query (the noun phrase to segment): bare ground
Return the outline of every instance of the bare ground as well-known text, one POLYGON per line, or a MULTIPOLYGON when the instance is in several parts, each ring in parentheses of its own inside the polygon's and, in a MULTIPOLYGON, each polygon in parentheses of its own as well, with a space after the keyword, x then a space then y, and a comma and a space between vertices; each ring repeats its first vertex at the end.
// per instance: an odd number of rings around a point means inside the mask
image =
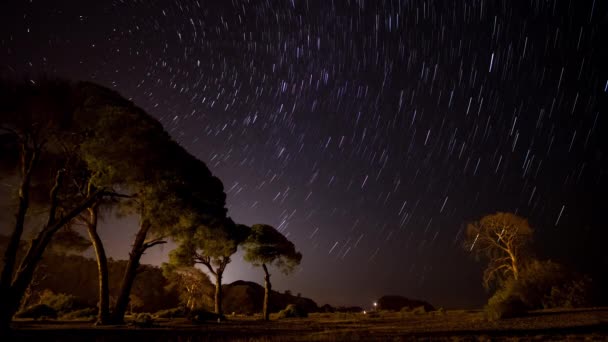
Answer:
POLYGON ((567 340, 608 341, 608 308, 590 308, 588 309, 540 311, 531 313, 527 317, 490 321, 486 320, 482 311, 451 311, 420 314, 406 313, 336 314, 311 314, 309 318, 262 321, 254 317, 229 317, 228 321, 192 325, 184 319, 158 320, 153 328, 139 328, 131 326, 118 326, 96 327, 87 322, 69 321, 18 321, 14 323, 13 339, 17 341, 220 341, 408 341, 413 340, 436 341, 502 340, 513 341, 556 341, 567 340))

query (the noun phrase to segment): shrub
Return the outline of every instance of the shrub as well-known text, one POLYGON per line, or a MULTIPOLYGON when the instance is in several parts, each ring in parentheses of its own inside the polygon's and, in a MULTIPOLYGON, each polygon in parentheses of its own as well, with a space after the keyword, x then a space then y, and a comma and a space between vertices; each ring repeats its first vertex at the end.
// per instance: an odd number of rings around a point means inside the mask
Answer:
POLYGON ((498 291, 489 301, 485 309, 486 315, 489 320, 495 320, 507 318, 519 317, 525 315, 527 311, 526 305, 523 302, 520 297, 514 294, 507 288, 498 291))
POLYGON ((138 313, 134 315, 133 320, 132 322, 134 326, 145 328, 154 326, 154 319, 150 313, 138 313))
POLYGON ((591 278, 587 276, 579 279, 575 279, 563 284, 557 285, 552 287, 549 294, 546 295, 543 301, 543 306, 546 308, 563 307, 568 308, 589 306, 591 302, 590 298, 592 290, 591 278))
POLYGON ((98 312, 97 308, 91 308, 93 307, 89 308, 86 308, 69 312, 64 314, 61 318, 63 319, 70 320, 74 320, 83 319, 94 320, 98 312))
POLYGON ((161 310, 159 311, 154 314, 154 317, 161 318, 181 318, 186 316, 185 311, 183 308, 171 308, 173 309, 169 309, 161 310))
POLYGON ((30 318, 37 319, 46 318, 52 318, 57 319, 57 311, 53 308, 45 304, 36 304, 25 309, 16 314, 16 317, 21 318, 30 318))
POLYGON ((201 309, 195 309, 190 311, 188 314, 187 318, 193 323, 199 324, 202 323, 210 321, 224 320, 226 318, 215 313, 210 312, 204 309, 200 308, 201 309))
POLYGON ((303 318, 308 317, 308 313, 302 308, 294 304, 289 304, 287 307, 279 312, 278 318, 282 319, 285 318, 296 318, 300 317, 303 318))
POLYGON ((75 304, 77 301, 75 296, 61 293, 56 294, 49 290, 44 290, 40 296, 39 304, 44 304, 52 308, 57 312, 68 312, 74 310, 76 306, 75 304))
POLYGON ((427 312, 425 306, 419 306, 415 308, 411 311, 414 314, 420 315, 421 314, 426 314, 427 312))
POLYGON ((441 307, 435 311, 432 312, 436 315, 445 315, 446 313, 444 308, 442 307, 441 307))
POLYGON ((522 271, 517 280, 511 278, 504 282, 501 290, 496 293, 495 298, 496 304, 501 301, 506 302, 513 302, 515 297, 524 305, 525 309, 530 310, 559 307, 571 307, 584 306, 589 304, 591 295, 591 279, 587 277, 581 277, 564 269, 564 267, 551 261, 544 261, 532 260, 522 271))

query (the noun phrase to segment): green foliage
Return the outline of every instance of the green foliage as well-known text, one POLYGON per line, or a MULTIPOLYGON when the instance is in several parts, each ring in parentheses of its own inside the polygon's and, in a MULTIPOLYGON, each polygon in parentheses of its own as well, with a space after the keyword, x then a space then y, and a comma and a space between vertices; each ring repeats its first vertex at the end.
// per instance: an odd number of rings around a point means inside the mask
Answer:
POLYGON ((78 310, 71 311, 66 313, 61 316, 62 319, 67 320, 80 320, 84 319, 89 320, 95 320, 99 309, 90 307, 78 310))
MULTIPOLYGON (((40 289, 40 294, 33 294, 30 304, 39 304, 39 295, 46 289, 56 293, 65 293, 74 296, 76 308, 91 307, 98 305, 98 279, 97 268, 95 260, 78 255, 67 254, 46 253, 43 262, 36 271, 37 284, 35 289, 40 289)), ((153 312, 163 309, 175 307, 179 304, 178 295, 173 289, 167 287, 168 282, 163 275, 160 267, 142 264, 139 268, 131 293, 140 298, 144 303, 140 310, 148 312, 153 312)), ((126 260, 112 260, 110 257, 108 261, 110 296, 116 298, 119 290, 126 265, 126 260)))
POLYGON ((296 266, 300 264, 302 258, 302 254, 296 251, 294 244, 272 226, 261 224, 256 224, 251 227, 249 236, 244 244, 244 248, 245 252, 244 259, 253 264, 259 266, 263 264, 276 267, 286 274, 292 271, 296 266))
POLYGON ((278 318, 282 319, 287 318, 304 318, 308 317, 308 313, 304 309, 299 306, 295 304, 289 304, 286 308, 280 311, 278 315, 278 318))
POLYGON ((511 278, 504 282, 502 286, 489 301, 486 311, 490 319, 496 319, 520 316, 528 310, 533 310, 560 307, 574 307, 588 305, 590 302, 591 282, 590 278, 578 276, 569 272, 561 265, 551 261, 532 260, 522 270, 518 279, 511 278))
POLYGON ((174 291, 179 294, 180 302, 185 308, 192 309, 196 307, 203 308, 213 308, 213 296, 215 289, 214 285, 210 281, 209 276, 196 267, 180 266, 168 263, 163 263, 161 267, 163 272, 163 276, 167 279, 168 283, 166 289, 169 291, 174 291))
POLYGON ((30 318, 34 319, 51 318, 56 319, 58 315, 57 310, 45 304, 38 304, 29 307, 17 313, 16 316, 18 318, 30 318))
MULTIPOLYGON (((103 190, 104 195, 116 189, 134 195, 128 200, 120 201, 122 211, 139 215, 144 228, 132 255, 137 258, 148 248, 159 242, 152 243, 147 239, 177 235, 187 228, 222 226, 226 218, 225 195, 221 181, 213 176, 205 164, 191 155, 171 138, 159 121, 113 91, 91 83, 73 83, 58 81, 45 81, 19 84, 0 84, 0 128, 0 150, 12 166, 1 169, 17 169, 20 160, 37 167, 33 170, 32 191, 26 190, 34 202, 47 205, 49 189, 54 185, 56 170, 61 170, 65 180, 56 187, 57 203, 49 212, 53 215, 58 207, 57 216, 76 217, 90 206, 99 204, 92 201, 80 207, 75 205, 85 198, 98 199, 92 193, 103 190), (45 194, 38 200, 34 194, 45 194), (15 158, 24 150, 22 158, 15 158), (70 215, 63 215, 66 210, 70 215), (7 138, 5 132, 12 136, 7 138)), ((28 271, 34 269, 50 239, 60 226, 51 225, 52 231, 41 230, 43 239, 32 239, 38 244, 31 250, 39 254, 34 258, 26 258, 28 271)), ((220 255, 227 264, 226 258, 231 254, 225 250, 236 250, 237 243, 232 245, 221 241, 206 250, 213 250, 208 256, 220 255)), ((125 285, 117 305, 122 312, 134 276, 125 277, 125 285)), ((73 233, 66 242, 71 248, 86 249, 73 233)), ((11 256, 8 276, 3 275, 3 282, 12 275, 15 258, 11 256)), ((15 242, 21 238, 22 227, 15 227, 15 242)), ((214 231, 205 235, 206 239, 219 235, 214 231)), ((21 299, 24 289, 18 289, 15 294, 21 299)), ((62 240, 58 236, 53 241, 57 247, 62 240)), ((18 217, 26 217, 26 207, 18 217)), ((119 204, 115 197, 110 204, 119 204)), ((54 216, 44 222, 54 222, 54 216)))
POLYGON ((92 244, 89 240, 73 229, 69 227, 66 227, 55 233, 51 242, 48 249, 55 253, 60 254, 68 254, 73 253, 77 254, 82 253, 91 247, 92 244))
POLYGON ((486 317, 490 320, 496 320, 523 316, 527 313, 526 306, 522 301, 521 298, 511 292, 509 288, 497 291, 490 299, 487 306, 485 308, 486 317))
POLYGON ((186 317, 186 313, 184 309, 182 308, 174 308, 170 309, 167 309, 156 312, 153 316, 157 318, 179 318, 186 317))
POLYGON ((518 280, 511 279, 505 283, 503 289, 507 292, 520 299, 529 310, 545 308, 564 307, 574 307, 587 305, 590 301, 591 287, 591 279, 587 277, 581 277, 568 271, 560 264, 550 261, 546 261, 532 260, 522 271, 518 280))
POLYGON ((39 303, 46 305, 52 308, 59 313, 72 311, 75 308, 77 300, 75 296, 62 293, 56 294, 49 290, 44 290, 40 296, 39 303))
POLYGON ((187 316, 188 320, 189 320, 193 323, 198 324, 207 322, 212 321, 225 320, 225 317, 223 315, 219 315, 215 313, 207 311, 207 310, 199 308, 200 309, 195 309, 190 311, 187 316))
POLYGON ((155 323, 153 316, 149 313, 139 313, 135 315, 134 315, 132 323, 133 325, 138 327, 145 328, 153 327, 155 323))

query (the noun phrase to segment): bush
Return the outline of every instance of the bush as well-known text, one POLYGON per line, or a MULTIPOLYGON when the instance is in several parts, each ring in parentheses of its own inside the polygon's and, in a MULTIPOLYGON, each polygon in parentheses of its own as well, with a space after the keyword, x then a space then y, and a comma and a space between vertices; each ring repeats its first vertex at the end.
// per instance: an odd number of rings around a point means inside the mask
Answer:
POLYGON ((516 297, 524 306, 528 310, 533 310, 545 308, 566 307, 576 307, 585 306, 590 303, 591 291, 591 279, 587 277, 581 277, 564 269, 561 265, 550 261, 544 261, 532 260, 521 272, 517 280, 511 278, 504 282, 502 289, 496 293, 495 305, 499 302, 513 302, 516 297))
POLYGON ((187 318, 193 323, 198 324, 211 321, 223 320, 226 318, 215 313, 210 312, 204 309, 194 309, 189 312, 187 318))
POLYGON ((154 314, 154 317, 161 318, 181 318, 186 317, 185 310, 182 308, 171 308, 173 309, 169 309, 161 310, 159 311, 154 314))
POLYGON ((421 314, 426 314, 427 312, 425 306, 419 306, 415 308, 411 311, 414 314, 420 315, 421 314))
POLYGON ((92 308, 87 308, 73 311, 66 313, 61 317, 62 319, 71 320, 85 319, 90 320, 94 320, 98 312, 97 308, 94 308, 90 307, 92 308))
POLYGON ((37 319, 46 318, 50 318, 57 319, 57 311, 53 308, 45 304, 36 304, 25 309, 16 314, 16 318, 30 318, 37 319))
POLYGON ((433 310, 433 314, 438 315, 445 315, 446 313, 444 308, 442 307, 440 307, 440 308, 434 311, 433 310))
POLYGON ((550 293, 544 297, 543 306, 546 308, 551 308, 560 307, 569 308, 589 306, 592 303, 590 299, 592 290, 591 278, 587 277, 578 278, 564 284, 557 285, 552 287, 550 293))
POLYGON ((150 313, 136 313, 138 314, 134 315, 132 323, 136 326, 139 327, 145 328, 154 326, 154 319, 150 313))
POLYGON ((74 310, 76 307, 76 297, 72 295, 63 294, 63 293, 56 294, 49 290, 44 290, 40 296, 39 304, 44 304, 52 308, 57 312, 68 312, 74 310))
POLYGON ((520 317, 525 315, 527 311, 526 305, 523 302, 519 296, 513 294, 508 289, 504 289, 497 292, 489 301, 485 309, 488 320, 495 320, 507 318, 520 317))
POLYGON ((303 318, 308 317, 308 313, 302 308, 294 304, 289 304, 287 307, 279 312, 278 318, 282 319, 285 318, 303 318))

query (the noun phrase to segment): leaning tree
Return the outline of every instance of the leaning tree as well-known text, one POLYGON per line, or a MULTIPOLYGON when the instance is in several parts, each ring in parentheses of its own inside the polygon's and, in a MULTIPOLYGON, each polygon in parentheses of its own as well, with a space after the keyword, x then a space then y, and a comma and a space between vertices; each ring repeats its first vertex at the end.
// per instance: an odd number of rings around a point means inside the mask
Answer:
POLYGON ((6 330, 21 301, 39 261, 55 233, 79 217, 85 224, 95 250, 99 276, 99 323, 122 322, 141 257, 147 249, 165 242, 164 238, 184 227, 191 226, 181 213, 191 211, 192 205, 207 220, 214 218, 225 219, 225 196, 221 181, 212 175, 206 165, 188 153, 172 139, 159 122, 111 90, 89 83, 72 83, 60 81, 45 81, 38 84, 19 84, 4 82, 0 83, 0 146, 2 166, 0 174, 19 179, 15 225, 4 254, 0 285, 0 329, 6 330), (116 198, 129 197, 112 203, 140 217, 140 224, 133 244, 117 301, 110 320, 107 278, 107 262, 102 242, 97 232, 98 210, 104 199, 109 197, 116 198), (33 196, 46 207, 47 218, 30 242, 24 257, 18 260, 18 254, 33 196), (117 194, 116 190, 130 195, 126 196, 117 194), (49 194, 41 199, 40 192, 49 194))
POLYGON ((517 280, 522 268, 527 261, 528 256, 528 248, 532 238, 533 231, 526 219, 511 213, 498 212, 484 217, 477 221, 467 224, 466 238, 464 246, 470 252, 487 259, 489 263, 484 272, 483 279, 484 286, 489 287, 492 282, 500 283, 510 278, 517 280))
POLYGON ((73 90, 69 83, 57 81, 44 81, 38 84, 20 84, 8 82, 1 82, 0 89, 0 143, 8 158, 3 158, 3 162, 12 161, 11 165, 2 167, 3 172, 14 170, 18 180, 17 189, 17 205, 14 224, 3 258, 3 266, 0 278, 0 332, 7 331, 12 317, 18 309, 40 260, 53 237, 57 232, 86 210, 104 197, 112 194, 111 189, 99 188, 83 196, 71 196, 71 179, 75 168, 86 156, 79 152, 70 136, 79 133, 72 131, 79 106, 78 102, 74 101, 73 90), (40 228, 26 227, 28 214, 34 200, 45 208, 46 217, 40 228), (22 258, 18 258, 22 238, 28 230, 34 235, 29 242, 22 258), (47 196, 38 196, 46 191, 47 196))
POLYGON ((267 267, 274 266, 287 275, 301 262, 302 254, 296 251, 294 244, 272 226, 261 224, 256 224, 251 227, 250 234, 244 244, 244 248, 245 252, 244 259, 249 262, 257 266, 262 266, 265 276, 265 293, 263 307, 263 315, 265 320, 269 320, 269 313, 268 306, 271 289, 270 274, 267 267))

